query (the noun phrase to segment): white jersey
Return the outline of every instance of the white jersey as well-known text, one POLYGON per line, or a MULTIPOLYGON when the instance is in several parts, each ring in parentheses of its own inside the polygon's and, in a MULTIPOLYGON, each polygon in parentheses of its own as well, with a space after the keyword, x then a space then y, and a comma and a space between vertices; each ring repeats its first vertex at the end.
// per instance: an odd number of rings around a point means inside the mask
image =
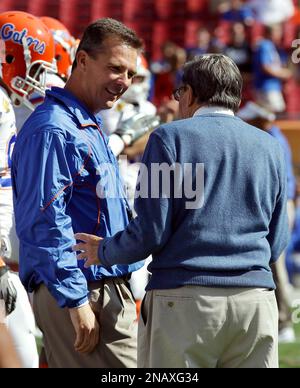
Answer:
POLYGON ((155 116, 156 112, 156 107, 152 103, 148 101, 144 101, 137 105, 132 104, 124 101, 121 99, 116 102, 114 106, 110 109, 100 111, 99 114, 101 118, 103 126, 103 130, 108 137, 112 134, 117 130, 118 126, 121 122, 126 120, 138 113, 142 113, 155 116))
MULTIPOLYGON (((9 97, 5 89, 0 86, 0 256, 4 258, 7 263, 17 263, 19 254, 19 243, 16 233, 13 206, 13 201, 11 181, 11 157, 16 137, 16 127, 14 110, 9 97)), ((35 326, 33 313, 25 290, 16 274, 11 274, 10 280, 14 285, 17 291, 17 298, 16 309, 6 318, 6 323, 11 332, 17 352, 22 360, 23 366, 29 368, 38 367, 38 355, 33 331, 35 326)))
MULTIPOLYGON (((38 368, 38 354, 34 335, 35 329, 35 321, 31 306, 29 302, 27 294, 17 274, 18 273, 10 273, 10 281, 14 286, 17 292, 16 309, 6 318, 5 322, 12 335, 16 350, 22 362, 23 367, 28 368, 38 368)), ((12 189, 5 190, 0 189, 0 230, 1 254, 5 259, 8 264, 17 262, 18 258, 19 245, 15 230, 12 200, 12 189)))
POLYGON ((256 16, 257 20, 263 24, 270 25, 284 22, 294 15, 294 4, 292 0, 249 0, 248 5, 254 9, 256 16))
POLYGON ((7 92, 3 87, 0 87, 0 255, 9 261, 18 262, 18 252, 19 246, 14 224, 13 205, 12 195, 11 172, 11 158, 13 149, 16 139, 16 130, 14 110, 7 92))
MULTIPOLYGON (((16 119, 16 122, 17 132, 19 132, 25 122, 31 114, 33 112, 27 106, 23 105, 17 107, 16 106, 14 107, 16 119)), ((46 78, 46 88, 49 89, 53 86, 54 87, 59 87, 63 88, 65 85, 64 81, 60 78, 57 74, 47 73, 46 78)), ((36 108, 38 106, 43 103, 44 99, 44 97, 40 94, 36 92, 35 92, 30 95, 28 99, 31 104, 36 108)))
POLYGON ((9 97, 5 89, 0 86, 0 188, 11 187, 11 177, 10 173, 11 163, 11 159, 13 148, 16 138, 16 127, 14 110, 9 97))
POLYGON ((35 321, 32 309, 26 292, 17 274, 11 272, 10 276, 10 280, 17 291, 16 309, 5 319, 5 323, 12 335, 16 350, 21 360, 23 368, 38 368, 39 364, 39 358, 35 338, 35 321))
POLYGON ((103 130, 108 137, 109 135, 109 145, 113 153, 117 157, 121 154, 124 149, 125 145, 119 136, 114 134, 120 124, 138 113, 142 113, 155 116, 156 112, 156 107, 150 102, 146 100, 137 105, 132 104, 120 99, 111 109, 99 111, 99 115, 102 122, 103 130))

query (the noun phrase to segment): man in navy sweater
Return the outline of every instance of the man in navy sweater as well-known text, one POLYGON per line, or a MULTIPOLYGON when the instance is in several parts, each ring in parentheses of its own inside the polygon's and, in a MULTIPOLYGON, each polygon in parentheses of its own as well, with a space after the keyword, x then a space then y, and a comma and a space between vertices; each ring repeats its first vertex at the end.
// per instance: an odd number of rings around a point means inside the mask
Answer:
POLYGON ((139 326, 139 340, 138 363, 139 367, 212 367, 227 368, 278 367, 278 313, 274 291, 275 287, 270 264, 276 261, 287 244, 288 228, 286 209, 286 180, 284 159, 280 144, 268 134, 245 123, 234 115, 240 105, 242 85, 240 72, 231 59, 218 53, 198 57, 184 66, 182 85, 174 94, 179 103, 181 120, 161 126, 151 136, 144 155, 137 187, 135 206, 137 216, 124 231, 106 239, 84 234, 77 234, 76 238, 81 241, 73 249, 81 252, 77 259, 86 259, 85 267, 98 262, 105 266, 134 262, 153 255, 149 269, 152 274, 143 303, 139 326), (172 166, 169 182, 157 172, 158 165, 164 174, 167 166, 172 166))

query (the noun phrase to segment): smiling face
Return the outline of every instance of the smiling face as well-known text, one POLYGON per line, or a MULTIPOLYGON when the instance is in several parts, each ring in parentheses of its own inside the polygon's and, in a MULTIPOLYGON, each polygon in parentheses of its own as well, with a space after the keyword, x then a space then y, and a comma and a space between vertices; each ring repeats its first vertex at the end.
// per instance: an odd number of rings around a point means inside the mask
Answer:
POLYGON ((93 56, 84 51, 80 51, 77 55, 77 70, 78 77, 77 79, 80 84, 80 91, 77 95, 87 106, 93 114, 103 109, 110 109, 114 104, 129 87, 136 72, 138 51, 114 37, 108 37, 103 44, 103 49, 93 56))

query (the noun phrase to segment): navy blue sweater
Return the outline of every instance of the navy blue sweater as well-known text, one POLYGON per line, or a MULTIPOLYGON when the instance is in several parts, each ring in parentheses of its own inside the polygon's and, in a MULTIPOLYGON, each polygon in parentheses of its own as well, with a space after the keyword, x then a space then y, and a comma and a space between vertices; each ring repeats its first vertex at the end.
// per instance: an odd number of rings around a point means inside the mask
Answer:
MULTIPOLYGON (((194 186, 196 177, 196 163, 204 163, 204 204, 198 209, 187 209, 190 197, 176 198, 177 183, 172 183, 170 199, 165 197, 161 188, 159 198, 136 198, 135 205, 137 216, 124 231, 111 238, 106 238, 99 249, 99 259, 106 266, 136 262, 153 254, 153 260, 149 267, 152 277, 146 289, 160 289, 175 288, 185 285, 199 285, 213 287, 252 287, 275 288, 269 262, 276 261, 288 242, 288 228, 286 209, 286 177, 284 159, 280 144, 269 134, 247 124, 235 117, 221 114, 207 114, 161 126, 151 136, 142 161, 150 171, 152 163, 193 163, 194 186)), ((151 186, 150 173, 141 170, 140 182, 148 181, 150 194, 156 187, 151 186)))

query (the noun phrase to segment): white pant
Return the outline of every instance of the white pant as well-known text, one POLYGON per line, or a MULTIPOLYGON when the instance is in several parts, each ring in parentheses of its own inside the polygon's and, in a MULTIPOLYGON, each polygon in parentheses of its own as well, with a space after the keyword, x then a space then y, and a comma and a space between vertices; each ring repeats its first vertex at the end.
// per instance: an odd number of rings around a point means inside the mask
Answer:
POLYGON ((15 263, 19 263, 19 242, 16 234, 14 213, 13 211, 12 188, 0 188, 0 256, 2 256, 9 265, 10 262, 15 263))
POLYGON ((39 362, 39 358, 36 345, 34 333, 35 331, 35 321, 31 306, 29 302, 28 296, 17 274, 12 274, 13 283, 17 291, 17 301, 15 310, 4 320, 11 334, 18 354, 24 368, 38 368, 39 362))
MULTIPOLYGON (((28 299, 28 296, 17 274, 12 274, 13 283, 17 291, 17 300, 15 310, 6 318, 5 322, 10 331, 23 366, 26 368, 33 368, 38 367, 38 354, 34 335, 35 329, 35 321, 31 306, 28 299)), ((15 223, 12 198, 12 188, 1 188, 0 193, 0 256, 3 257, 7 264, 19 262, 19 244, 15 228, 15 223)))

